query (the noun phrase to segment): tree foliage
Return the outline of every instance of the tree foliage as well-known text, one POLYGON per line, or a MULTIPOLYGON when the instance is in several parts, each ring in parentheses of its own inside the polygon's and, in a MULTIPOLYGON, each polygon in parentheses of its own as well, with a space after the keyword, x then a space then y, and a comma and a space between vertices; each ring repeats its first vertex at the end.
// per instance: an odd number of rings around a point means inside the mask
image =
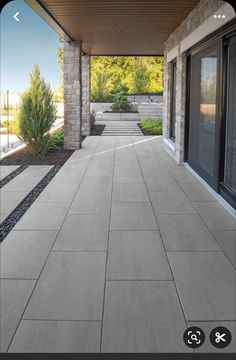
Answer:
POLYGON ((163 79, 164 61, 163 57, 157 57, 153 56, 147 57, 121 56, 92 56, 91 61, 91 77, 92 81, 96 77, 98 72, 102 69, 106 72, 107 76, 109 79, 109 83, 107 86, 108 91, 111 92, 115 89, 117 85, 117 81, 122 81, 123 85, 126 85, 128 89, 128 93, 137 93, 137 84, 134 80, 134 72, 137 71, 137 63, 139 66, 140 62, 148 75, 149 81, 146 81, 145 87, 142 89, 138 89, 142 92, 154 92, 154 93, 163 91, 163 79))
POLYGON ((132 73, 132 83, 133 91, 136 93, 144 93, 148 91, 150 86, 150 73, 146 64, 143 58, 139 57, 135 57, 134 65, 132 73))
POLYGON ((53 94, 50 87, 40 75, 40 70, 36 64, 30 75, 30 86, 22 95, 17 118, 19 129, 18 135, 28 146, 31 151, 35 154, 44 154, 47 150, 49 137, 47 134, 56 118, 56 108, 53 102, 53 94))

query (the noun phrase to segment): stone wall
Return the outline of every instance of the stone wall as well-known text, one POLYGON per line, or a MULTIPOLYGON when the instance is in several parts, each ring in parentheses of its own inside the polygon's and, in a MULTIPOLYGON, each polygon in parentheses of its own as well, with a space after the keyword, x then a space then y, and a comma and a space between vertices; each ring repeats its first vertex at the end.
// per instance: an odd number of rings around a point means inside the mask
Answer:
MULTIPOLYGON (((230 9, 230 5, 224 1, 214 0, 201 0, 193 10, 181 24, 168 38, 164 44, 165 67, 164 74, 164 85, 163 108, 163 132, 166 146, 169 152, 175 159, 177 163, 181 163, 184 158, 184 136, 186 97, 186 49, 194 45, 195 45, 196 39, 200 40, 209 33, 213 32, 219 25, 213 19, 213 14, 215 13, 223 6, 224 11, 229 15, 232 10, 230 9), (172 80, 171 61, 176 59, 177 61, 176 101, 176 124, 175 131, 176 135, 175 142, 173 142, 169 139, 170 127, 171 87, 172 80)), ((221 25, 230 20, 230 15, 225 20, 221 20, 221 25)))
POLYGON ((82 135, 86 136, 90 135, 90 83, 90 55, 82 55, 82 135))
POLYGON ((78 40, 73 42, 64 42, 64 130, 65 128, 64 147, 67 149, 79 149, 81 146, 81 67, 80 69, 81 61, 81 44, 78 40))

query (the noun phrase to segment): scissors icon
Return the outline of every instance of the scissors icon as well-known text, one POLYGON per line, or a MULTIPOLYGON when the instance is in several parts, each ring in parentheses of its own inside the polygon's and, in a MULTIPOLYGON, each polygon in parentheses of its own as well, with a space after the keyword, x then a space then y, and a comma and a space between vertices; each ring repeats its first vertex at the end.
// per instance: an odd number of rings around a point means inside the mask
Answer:
POLYGON ((226 340, 224 337, 227 335, 225 333, 221 334, 218 332, 215 333, 216 338, 215 341, 216 343, 220 343, 220 341, 221 341, 225 342, 226 340))

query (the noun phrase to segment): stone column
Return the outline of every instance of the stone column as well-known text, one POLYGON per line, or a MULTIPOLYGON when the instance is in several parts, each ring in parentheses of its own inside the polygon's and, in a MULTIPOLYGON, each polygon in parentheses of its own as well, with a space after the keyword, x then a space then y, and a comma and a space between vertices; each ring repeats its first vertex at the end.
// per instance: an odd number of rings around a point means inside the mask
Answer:
POLYGON ((91 79, 90 72, 90 55, 82 55, 82 135, 86 136, 90 135, 91 126, 90 121, 90 77, 91 79))
POLYGON ((175 130, 176 134, 175 143, 175 156, 177 163, 182 163, 184 159, 184 140, 185 133, 184 135, 185 125, 185 117, 186 95, 186 53, 180 53, 177 57, 177 68, 176 91, 176 121, 175 130))
POLYGON ((81 124, 82 112, 81 89, 81 41, 75 41, 73 42, 64 42, 64 128, 65 132, 64 141, 64 145, 65 149, 77 149, 81 148, 81 124))

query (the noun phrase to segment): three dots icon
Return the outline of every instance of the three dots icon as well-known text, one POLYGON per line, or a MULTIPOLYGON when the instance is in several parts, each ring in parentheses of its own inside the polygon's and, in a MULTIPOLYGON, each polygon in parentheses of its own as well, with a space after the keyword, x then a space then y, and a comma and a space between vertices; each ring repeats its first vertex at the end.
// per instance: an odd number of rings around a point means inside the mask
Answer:
POLYGON ((216 18, 220 19, 224 19, 227 17, 223 14, 224 15, 218 14, 220 15, 215 14, 213 17, 215 18, 213 19, 218 19, 216 18))

